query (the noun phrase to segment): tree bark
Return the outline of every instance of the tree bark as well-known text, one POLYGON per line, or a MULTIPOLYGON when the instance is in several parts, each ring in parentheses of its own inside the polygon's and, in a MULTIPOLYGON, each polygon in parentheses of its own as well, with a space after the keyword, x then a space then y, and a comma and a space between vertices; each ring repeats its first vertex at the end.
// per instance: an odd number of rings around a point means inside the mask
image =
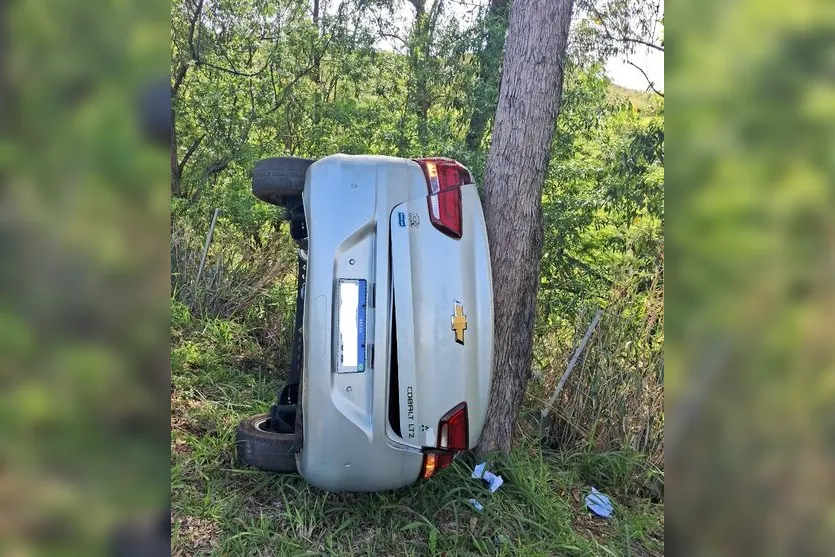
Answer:
POLYGON ((484 185, 484 207, 492 261, 494 296, 494 361, 491 394, 486 423, 476 452, 481 455, 491 451, 506 453, 510 450, 512 435, 529 377, 532 354, 532 337, 542 244, 541 194, 557 119, 563 79, 563 67, 573 0, 515 0, 510 7, 509 27, 493 134, 486 165, 484 185))

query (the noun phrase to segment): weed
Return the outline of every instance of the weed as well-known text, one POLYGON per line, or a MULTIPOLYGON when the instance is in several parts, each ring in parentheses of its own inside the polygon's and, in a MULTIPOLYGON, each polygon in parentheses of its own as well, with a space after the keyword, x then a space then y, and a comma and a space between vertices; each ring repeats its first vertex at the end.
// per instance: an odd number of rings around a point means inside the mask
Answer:
POLYGON ((524 437, 507 458, 490 458, 490 467, 507 480, 500 490, 491 495, 482 483, 469 477, 474 462, 469 457, 461 459, 429 481, 422 481, 401 490, 379 493, 329 494, 307 485, 299 476, 279 476, 241 467, 234 460, 234 428, 241 418, 267 410, 285 374, 274 366, 236 367, 245 356, 266 357, 265 350, 252 333, 237 322, 193 317, 181 306, 176 309, 176 341, 172 351, 172 491, 173 551, 175 555, 392 555, 659 555, 663 550, 663 507, 637 497, 641 467, 634 453, 562 453, 540 448, 533 437, 524 437), (592 516, 582 505, 589 485, 608 490, 617 503, 615 518, 608 521, 592 516), (473 497, 484 504, 484 512, 476 512, 467 501, 473 497))

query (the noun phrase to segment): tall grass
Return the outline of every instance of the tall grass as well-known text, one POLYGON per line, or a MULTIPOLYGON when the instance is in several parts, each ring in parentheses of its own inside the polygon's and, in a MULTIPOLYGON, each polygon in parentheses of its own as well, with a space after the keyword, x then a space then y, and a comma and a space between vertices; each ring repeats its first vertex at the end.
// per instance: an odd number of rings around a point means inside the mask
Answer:
POLYGON ((223 220, 219 218, 199 283, 197 277, 205 236, 180 223, 175 223, 171 237, 171 253, 172 287, 177 299, 189 306, 193 314, 205 317, 239 318, 248 309, 259 302, 277 284, 282 284, 293 290, 296 270, 295 250, 286 231, 268 229, 264 235, 259 235, 258 245, 243 238, 234 228, 225 226, 223 220))
POLYGON ((547 555, 663 555, 663 508, 659 503, 633 497, 641 463, 623 451, 601 454, 552 451, 530 436, 521 439, 509 456, 488 455, 489 469, 506 480, 499 490, 491 494, 483 481, 471 477, 474 458, 461 458, 433 478, 399 490, 376 493, 326 493, 309 485, 297 475, 275 476, 235 463, 235 427, 242 418, 268 410, 281 379, 275 375, 240 366, 240 360, 258 350, 247 328, 231 320, 193 318, 184 305, 175 301, 174 325, 180 332, 172 352, 172 554, 180 556, 203 555, 502 555, 538 556, 547 555), (612 496, 616 514, 610 521, 592 517, 583 502, 591 484, 612 496), (485 508, 477 512, 468 501, 476 498, 485 508))
POLYGON ((171 235, 172 304, 178 304, 197 322, 227 321, 246 329, 248 334, 257 341, 260 354, 253 354, 253 358, 282 362, 289 361, 289 352, 295 308, 297 262, 295 249, 286 229, 262 229, 258 243, 243 237, 239 231, 219 219, 199 283, 197 277, 200 260, 206 236, 176 220, 171 235))
MULTIPOLYGON (((626 449, 644 454, 650 467, 663 468, 663 441, 664 427, 663 404, 663 288, 657 275, 643 291, 635 284, 622 285, 613 290, 613 299, 607 306, 577 365, 569 376, 551 412, 552 419, 546 425, 546 434, 549 442, 563 449, 603 452, 626 449)), ((549 360, 549 368, 542 371, 540 382, 535 382, 530 390, 530 403, 539 408, 546 404, 576 347, 591 321, 596 308, 588 307, 578 315, 574 327, 574 339, 570 346, 562 342, 562 350, 549 360)), ((560 344, 552 339, 545 338, 538 342, 560 344)), ((564 335, 561 331, 554 331, 553 336, 564 335)))

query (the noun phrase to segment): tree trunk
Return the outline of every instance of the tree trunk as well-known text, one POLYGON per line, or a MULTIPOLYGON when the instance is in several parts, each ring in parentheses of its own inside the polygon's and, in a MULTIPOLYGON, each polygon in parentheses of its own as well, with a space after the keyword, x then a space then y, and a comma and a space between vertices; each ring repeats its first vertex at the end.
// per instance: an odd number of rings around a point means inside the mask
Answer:
POLYGON ((312 64, 312 78, 315 85, 314 98, 313 123, 317 126, 320 123, 322 115, 323 96, 322 95, 323 85, 321 73, 321 60, 322 56, 320 40, 322 33, 320 21, 320 0, 313 0, 312 20, 317 30, 313 45, 311 50, 313 59, 312 64))
POLYGON ((482 455, 490 451, 509 452, 512 434, 530 374, 532 339, 542 242, 541 195, 557 118, 563 78, 563 67, 573 0, 515 0, 510 7, 509 27, 491 146, 487 158, 484 185, 484 207, 492 260, 494 296, 494 359, 492 389, 486 422, 477 452, 482 455))
POLYGON ((475 151, 480 147, 491 114, 495 113, 500 73, 501 62, 507 26, 507 11, 508 0, 491 0, 485 24, 486 30, 486 42, 484 46, 477 54, 479 72, 474 89, 474 101, 466 138, 466 145, 470 150, 475 151))
POLYGON ((404 158, 413 154, 411 141, 406 132, 406 124, 410 115, 415 115, 418 122, 418 140, 421 145, 420 156, 425 155, 422 150, 426 134, 425 117, 428 110, 424 113, 422 106, 426 104, 426 82, 425 51, 427 44, 428 17, 425 10, 427 0, 409 0, 415 10, 415 20, 408 41, 408 53, 407 57, 409 72, 407 80, 407 95, 405 109, 401 117, 399 126, 401 134, 398 143, 398 155, 404 158))
POLYGON ((428 155, 429 131, 428 114, 433 102, 433 96, 430 87, 430 79, 435 63, 431 51, 437 23, 443 7, 443 0, 434 0, 427 14, 426 9, 426 0, 409 0, 415 10, 415 19, 408 43, 408 53, 409 75, 407 83, 407 96, 406 109, 400 121, 401 138, 398 144, 398 154, 403 157, 415 152, 411 148, 411 143, 405 133, 405 125, 409 116, 413 114, 416 120, 419 150, 416 152, 423 156, 428 155))

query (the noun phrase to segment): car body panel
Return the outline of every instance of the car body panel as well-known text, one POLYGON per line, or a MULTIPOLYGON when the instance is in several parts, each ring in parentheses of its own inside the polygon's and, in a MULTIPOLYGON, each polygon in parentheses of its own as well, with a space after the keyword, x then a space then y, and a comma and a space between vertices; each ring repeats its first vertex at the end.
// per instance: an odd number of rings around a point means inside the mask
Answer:
POLYGON ((398 205, 391 216, 392 274, 397 325, 397 345, 399 368, 401 435, 404 442, 417 447, 437 447, 437 432, 441 418, 460 402, 468 402, 469 447, 476 445, 485 419, 491 381, 493 326, 491 273, 486 228, 476 185, 461 186, 463 232, 460 239, 451 238, 434 227, 429 219, 427 196, 398 205), (457 313, 459 330, 453 329, 453 319, 457 313))
MULTIPOLYGON (((304 297, 303 330, 304 350, 301 398, 304 445, 297 457, 298 472, 312 485, 328 491, 375 491, 399 488, 413 483, 420 474, 423 458, 418 445, 409 445, 392 432, 388 417, 389 375, 393 302, 389 261, 392 210, 398 205, 418 198, 426 211, 427 188, 424 174, 417 163, 405 159, 377 156, 332 155, 313 163, 307 171, 303 201, 308 228, 308 258, 304 297), (355 358, 355 354, 345 350, 345 342, 357 342, 355 336, 340 333, 345 317, 339 313, 348 307, 357 323, 365 322, 365 349, 365 367, 359 372, 340 358, 355 358), (367 306, 358 308, 356 303, 340 303, 341 286, 339 281, 364 281, 367 306)), ((466 305, 482 293, 462 293, 466 305)), ((489 255, 486 279, 476 290, 489 289, 489 255)), ((483 327, 483 315, 474 319, 468 327, 483 327)), ((438 327, 450 328, 448 314, 438 327)), ((483 258, 485 250, 476 250, 478 258, 483 258)), ((432 228, 427 216, 426 227, 432 228)))

